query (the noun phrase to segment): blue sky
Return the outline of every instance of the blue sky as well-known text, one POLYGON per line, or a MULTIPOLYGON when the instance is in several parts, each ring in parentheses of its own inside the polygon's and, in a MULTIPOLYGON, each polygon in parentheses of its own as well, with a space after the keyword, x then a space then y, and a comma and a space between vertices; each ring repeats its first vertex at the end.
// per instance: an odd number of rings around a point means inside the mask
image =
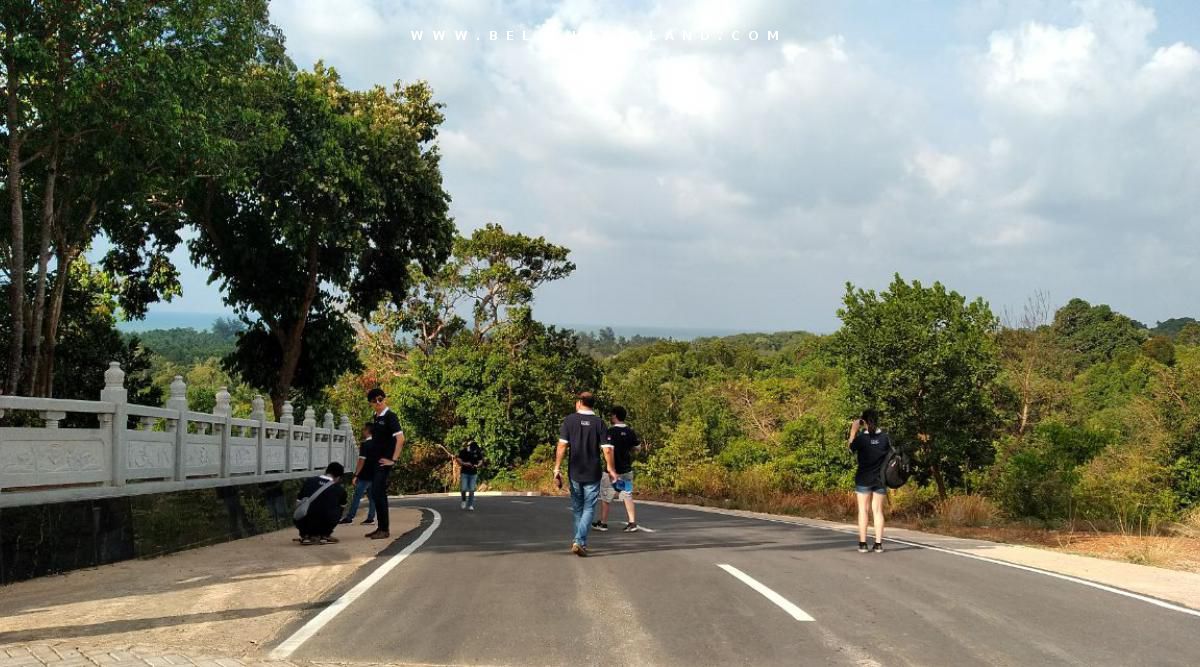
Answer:
MULTIPOLYGON (((1200 13, 1196 3, 1119 0, 978 2, 791 1, 603 2, 596 0, 419 3, 377 0, 272 0, 272 17, 287 36, 289 52, 302 67, 324 58, 353 86, 426 79, 448 108, 440 141, 453 215, 464 232, 492 221, 569 246, 579 267, 575 276, 540 291, 536 314, 546 321, 705 328, 833 330, 845 282, 880 289, 894 273, 946 285, 1012 312, 1039 289, 1059 304, 1074 296, 1105 303, 1146 322, 1200 313, 1194 285, 1200 282, 1200 53, 1200 13), (432 41, 432 30, 464 30, 483 39, 432 41), (516 31, 517 41, 488 40, 491 31, 516 31), (692 41, 663 39, 667 32, 697 31, 692 41)), ((151 311, 221 311, 220 296, 201 271, 187 268, 184 296, 151 311)))

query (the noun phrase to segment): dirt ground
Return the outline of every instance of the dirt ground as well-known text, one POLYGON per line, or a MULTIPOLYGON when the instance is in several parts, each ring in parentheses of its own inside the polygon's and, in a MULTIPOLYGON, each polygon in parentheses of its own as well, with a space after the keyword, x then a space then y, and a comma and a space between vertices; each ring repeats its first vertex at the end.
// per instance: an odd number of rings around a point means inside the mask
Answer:
MULTIPOLYGON (((0 587, 0 644, 79 642, 92 646, 152 645, 238 657, 253 656, 302 618, 328 603, 340 584, 392 542, 363 538, 371 528, 354 524, 338 527, 339 544, 302 546, 292 541, 296 531, 285 530, 149 560, 135 560, 0 587)), ((395 538, 418 527, 420 520, 419 509, 391 509, 392 534, 395 538)))

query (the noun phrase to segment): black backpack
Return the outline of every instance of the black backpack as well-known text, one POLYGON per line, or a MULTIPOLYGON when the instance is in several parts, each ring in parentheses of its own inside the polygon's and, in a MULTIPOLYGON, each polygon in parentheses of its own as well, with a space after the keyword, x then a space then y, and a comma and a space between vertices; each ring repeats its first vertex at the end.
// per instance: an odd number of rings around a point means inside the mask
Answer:
POLYGON ((910 457, 894 444, 889 437, 888 452, 885 457, 881 469, 881 484, 887 488, 896 489, 902 487, 912 474, 912 463, 910 457))

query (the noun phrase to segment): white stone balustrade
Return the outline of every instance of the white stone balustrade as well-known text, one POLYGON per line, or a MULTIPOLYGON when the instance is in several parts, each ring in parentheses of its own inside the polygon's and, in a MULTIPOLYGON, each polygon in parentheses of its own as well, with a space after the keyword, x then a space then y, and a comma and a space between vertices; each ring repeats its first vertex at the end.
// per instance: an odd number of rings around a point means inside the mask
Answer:
POLYGON ((294 406, 285 401, 279 422, 267 420, 263 397, 255 396, 249 418, 233 417, 230 396, 225 386, 218 391, 213 414, 192 411, 188 404, 186 384, 179 375, 173 379, 165 408, 128 404, 123 371, 115 361, 104 374, 106 384, 99 401, 0 396, 0 417, 21 412, 33 413, 41 426, 0 427, 0 508, 303 478, 323 470, 331 460, 351 466, 357 457, 355 435, 345 414, 337 424, 332 412, 326 412, 319 426, 313 408, 306 409, 302 425, 294 423, 294 406), (89 415, 83 427, 66 427, 67 415, 89 415))

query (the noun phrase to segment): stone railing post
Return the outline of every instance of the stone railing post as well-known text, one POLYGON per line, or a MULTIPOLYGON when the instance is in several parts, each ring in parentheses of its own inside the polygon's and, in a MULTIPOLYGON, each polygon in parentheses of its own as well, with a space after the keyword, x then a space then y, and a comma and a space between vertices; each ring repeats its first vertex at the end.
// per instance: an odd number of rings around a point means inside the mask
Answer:
POLYGON ((229 476, 230 443, 231 421, 232 415, 231 396, 226 387, 222 385, 216 395, 216 402, 213 414, 223 419, 219 423, 213 423, 214 428, 220 428, 220 469, 219 476, 224 478, 229 476))
POLYGON ((286 436, 284 473, 290 473, 292 468, 293 427, 295 422, 294 417, 294 408, 291 402, 285 400, 282 410, 282 415, 280 420, 285 426, 286 436))
POLYGON ((315 409, 310 406, 305 411, 305 417, 303 425, 307 430, 307 443, 308 441, 306 470, 311 470, 313 467, 313 458, 316 430, 316 416, 315 409))
POLYGON ((181 375, 176 375, 171 383, 166 408, 178 412, 178 417, 169 426, 175 437, 174 477, 177 481, 186 479, 185 456, 186 439, 188 432, 188 413, 189 409, 185 383, 181 375))
POLYGON ((125 374, 118 362, 112 361, 104 374, 105 387, 101 392, 101 401, 114 403, 115 408, 111 416, 111 441, 112 485, 117 486, 124 486, 126 482, 127 467, 126 462, 125 434, 127 423, 127 408, 128 395, 124 385, 125 374))
POLYGON ((343 433, 343 438, 342 463, 349 469, 353 469, 353 464, 357 459, 356 447, 353 446, 357 443, 353 435, 351 423, 349 417, 343 413, 340 419, 339 428, 343 433))
POLYGON ((256 474, 261 476, 264 472, 264 443, 265 433, 264 422, 266 421, 265 408, 265 402, 262 396, 256 394, 252 401, 252 409, 250 419, 259 421, 256 430, 256 449, 257 461, 256 474))
POLYGON ((325 461, 317 465, 325 466, 334 460, 334 456, 336 452, 334 443, 335 423, 335 419, 333 413, 327 410, 324 416, 322 427, 327 443, 325 461))

